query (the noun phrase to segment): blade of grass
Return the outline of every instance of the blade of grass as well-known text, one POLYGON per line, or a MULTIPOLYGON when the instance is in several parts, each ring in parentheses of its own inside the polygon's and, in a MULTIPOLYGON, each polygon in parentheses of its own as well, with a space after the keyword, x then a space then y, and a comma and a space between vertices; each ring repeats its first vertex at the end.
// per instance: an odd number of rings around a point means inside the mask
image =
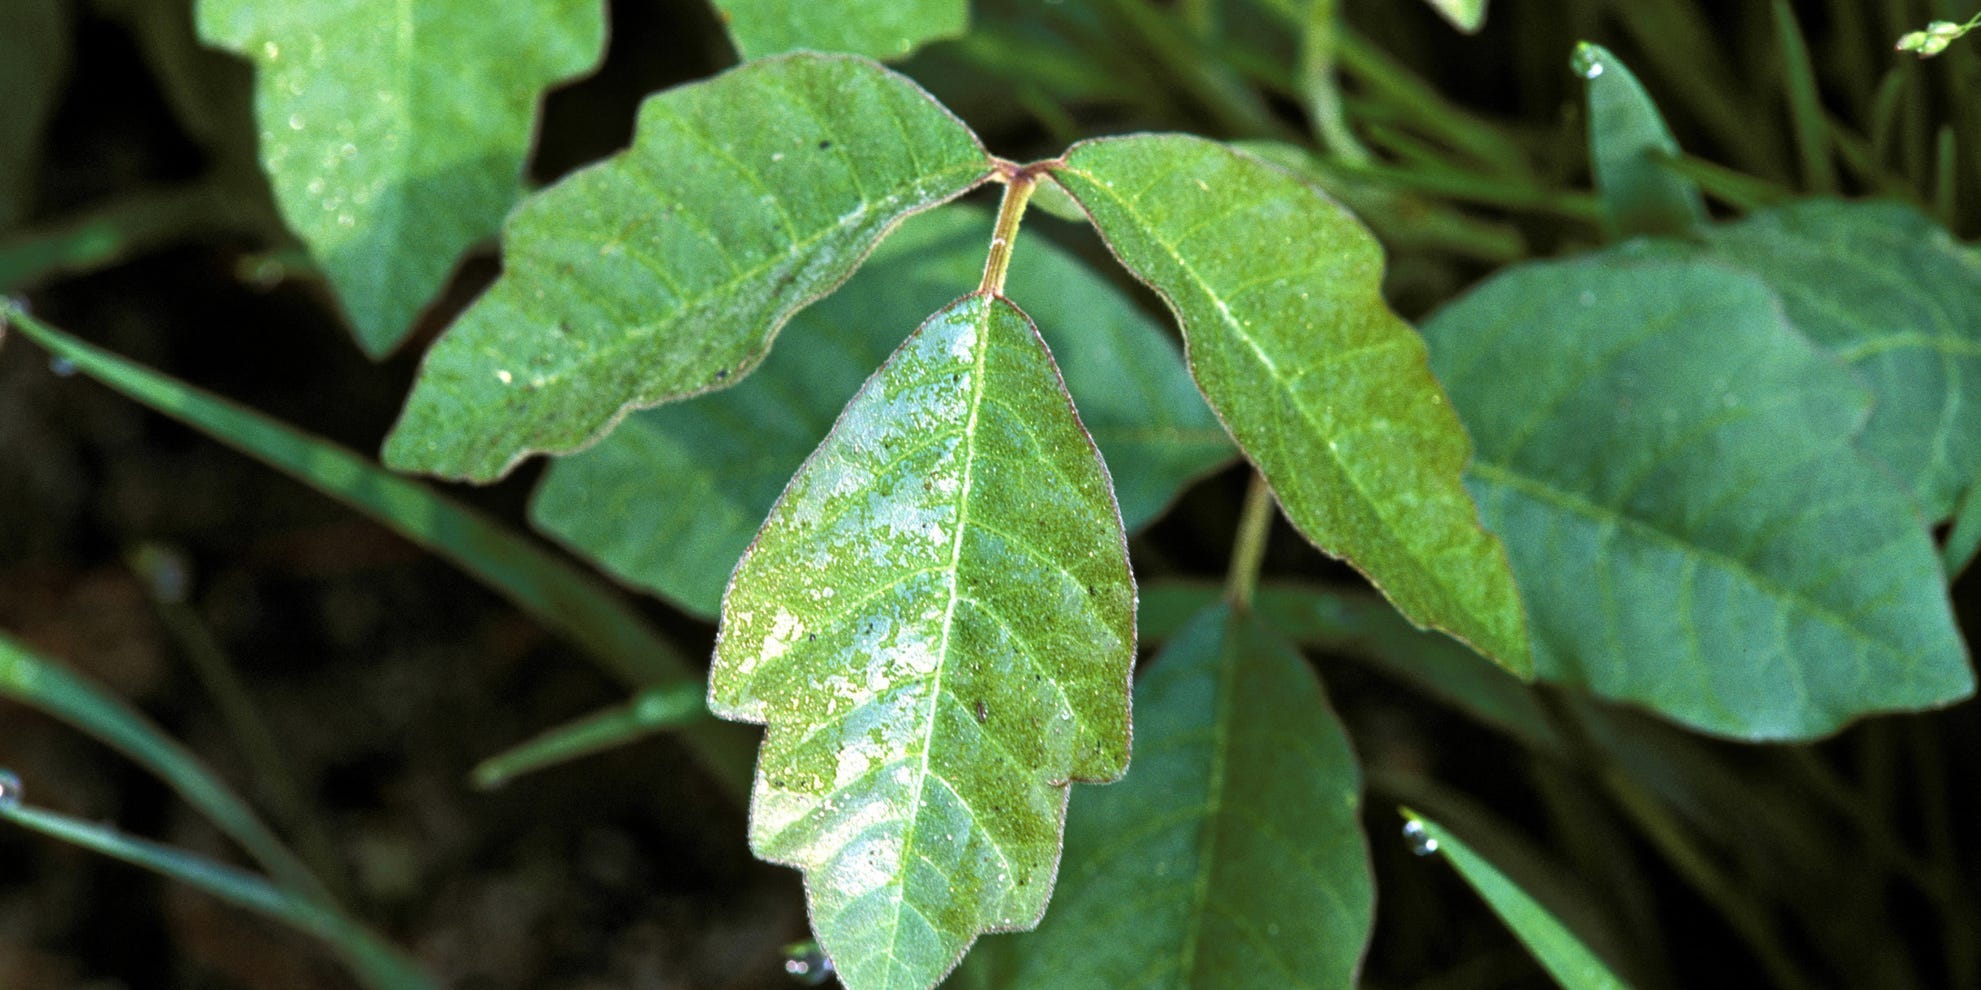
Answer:
POLYGON ((1770 205, 1785 203, 1795 198, 1795 193, 1774 183, 1692 155, 1681 154, 1675 157, 1660 155, 1654 156, 1654 163, 1698 186, 1705 195, 1728 205, 1741 212, 1747 212, 1770 205))
POLYGON ((1493 125, 1477 119, 1451 104, 1434 88, 1417 77, 1411 71, 1344 25, 1340 31, 1338 52, 1341 68, 1364 86, 1370 98, 1388 105, 1430 134, 1450 144, 1503 177, 1528 177, 1532 172, 1519 146, 1493 125))
POLYGON ((0 695, 39 710, 89 735, 127 757, 161 779, 287 887, 327 904, 333 899, 312 873, 233 791, 189 752, 126 704, 55 663, 0 634, 0 695))
POLYGON ((146 869, 206 892, 223 901, 283 923, 326 944, 345 960, 350 969, 372 990, 437 990, 438 984, 420 970, 413 961, 377 935, 336 912, 256 876, 176 848, 122 834, 108 827, 28 806, 0 807, 0 819, 40 834, 146 869))
MULTIPOLYGON (((335 445, 73 338, 9 303, 0 303, 0 315, 28 338, 96 380, 161 413, 176 418, 347 505, 461 568, 504 596, 531 617, 569 638, 627 684, 641 688, 691 681, 699 676, 670 644, 647 626, 602 580, 557 557, 509 529, 414 482, 392 474, 335 445)), ((713 722, 684 733, 684 739, 734 797, 745 795, 754 765, 754 740, 742 727, 713 722)))
POLYGON ((1952 227, 1956 221, 1958 174, 1959 159, 1956 132, 1952 125, 1942 125, 1937 134, 1937 148, 1934 195, 1932 201, 1933 213, 1943 226, 1952 227))
POLYGON ((1299 56, 1299 88, 1315 131, 1331 154, 1348 164, 1368 164, 1373 158, 1355 136, 1346 119, 1336 67, 1340 23, 1337 0, 1310 0, 1302 32, 1299 56))
POLYGON ((1406 820, 1421 833, 1421 841, 1442 854, 1517 936, 1557 982, 1568 990, 1625 990, 1629 987, 1542 905, 1443 826, 1406 808, 1402 812, 1406 820))
POLYGON ((1811 192, 1829 195, 1836 195, 1840 188, 1836 171, 1830 156, 1828 131, 1809 50, 1794 13, 1785 0, 1775 0, 1773 10, 1778 42, 1783 58, 1783 80, 1789 105, 1792 129, 1800 160, 1805 187, 1811 192))
POLYGON ((524 743, 481 762, 472 772, 475 787, 488 791, 505 786, 519 776, 621 746, 656 734, 707 719, 706 688, 700 681, 650 689, 625 702, 585 716, 552 729, 524 743))

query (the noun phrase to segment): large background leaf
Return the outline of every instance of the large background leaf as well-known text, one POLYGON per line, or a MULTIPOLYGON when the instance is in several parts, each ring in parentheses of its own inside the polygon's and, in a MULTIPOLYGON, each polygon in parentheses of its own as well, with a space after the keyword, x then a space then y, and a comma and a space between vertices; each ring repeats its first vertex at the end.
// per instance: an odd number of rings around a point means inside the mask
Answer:
POLYGON ((1113 780, 1126 767, 1134 592, 1122 530, 1097 453, 1079 425, 1043 344, 1024 315, 1004 300, 972 294, 930 318, 865 386, 778 503, 728 589, 710 689, 710 709, 721 716, 768 724, 752 807, 751 838, 758 855, 804 869, 814 930, 851 988, 859 990, 920 990, 938 981, 980 932, 1036 924, 1052 885, 1069 780, 1113 780))
POLYGON ((1575 263, 1534 265, 1509 270, 1442 312, 1425 329, 1435 367, 1480 444, 1470 479, 1489 524, 1505 539, 1530 610, 1537 674, 1640 703, 1701 729, 1754 739, 1819 735, 1865 713, 1939 705, 1968 695, 1972 682, 1933 548, 1909 500, 1849 443, 1869 404, 1862 389, 1782 318, 1779 302, 1756 280, 1704 263, 1639 263, 1612 254, 1575 263))
POLYGON ((1514 670, 1526 670, 1528 649, 1517 592, 1499 543, 1484 530, 1460 479, 1471 446, 1427 366, 1423 342, 1380 298, 1381 250, 1365 229, 1312 186, 1290 173, 1210 141, 1176 135, 1145 135, 1077 144, 1053 176, 1086 208, 1118 257, 1165 298, 1182 322, 1192 373, 1234 437, 1269 481, 1289 519, 1315 544, 1362 569, 1413 621, 1448 630, 1514 670))
POLYGON ((262 159, 286 222, 305 241, 330 280, 367 353, 383 355, 402 341, 416 315, 438 291, 465 249, 493 234, 518 197, 540 96, 545 87, 588 71, 603 54, 604 28, 601 0, 549 0, 491 4, 462 0, 201 0, 196 11, 201 38, 252 59, 257 64, 256 101, 262 159))
POLYGON ((392 467, 483 481, 497 477, 532 452, 567 452, 588 444, 629 410, 730 385, 759 362, 779 327, 793 312, 839 285, 899 219, 964 192, 988 174, 989 159, 970 130, 910 81, 862 58, 803 54, 761 61, 657 95, 644 103, 632 149, 573 175, 519 207, 504 233, 504 275, 434 346, 385 451, 392 467))
POLYGON ((1708 229, 1709 256, 1760 276, 1778 294, 1794 326, 1860 374, 1877 398, 1858 445, 1888 465, 1907 485, 1931 521, 1947 518, 1961 494, 1981 478, 1981 262, 1943 229, 1912 207, 1896 203, 1846 203, 1818 199, 1756 213, 1741 222, 1708 229))
MULTIPOLYGON (((655 590, 686 609, 714 617, 732 569, 790 476, 824 437, 842 406, 901 340, 901 331, 977 282, 994 220, 981 209, 954 207, 913 218, 888 239, 844 288, 794 317, 780 344, 755 374, 731 390, 634 414, 594 448, 556 461, 530 506, 534 523, 635 585, 655 590)), ((1026 239, 1017 251, 1006 292, 1033 316, 1050 343, 1085 423, 1107 461, 1126 525, 1132 530, 1157 516, 1185 483, 1233 455, 1228 438, 1191 383, 1179 354, 1159 327, 1110 283, 1043 239, 1026 239)))
POLYGON ((1117 786, 1079 791, 1072 802, 1061 881, 1051 910, 1037 932, 988 943, 981 986, 1067 990, 1219 990, 1236 987, 1351 988, 1373 923, 1374 886, 1360 821, 1361 773, 1348 739, 1304 659, 1254 619, 1217 605, 1197 615, 1154 662, 1136 688, 1137 738, 1134 768, 1117 786))
POLYGON ((969 26, 969 0, 837 0, 829 3, 786 0, 715 0, 734 45, 744 59, 754 59, 800 49, 854 53, 884 59, 902 58, 927 41, 961 36, 969 26))

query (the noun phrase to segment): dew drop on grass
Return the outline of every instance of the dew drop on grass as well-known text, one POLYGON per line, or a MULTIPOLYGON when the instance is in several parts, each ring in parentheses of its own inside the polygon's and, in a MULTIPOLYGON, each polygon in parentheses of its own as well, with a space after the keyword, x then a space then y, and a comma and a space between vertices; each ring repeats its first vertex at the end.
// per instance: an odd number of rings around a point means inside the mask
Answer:
POLYGON ((834 968, 830 959, 815 941, 804 941, 790 944, 784 948, 784 969, 794 982, 804 986, 821 986, 826 984, 834 975, 834 968))
POLYGON ((67 357, 55 356, 49 359, 48 366, 50 371, 58 377, 71 377, 75 375, 78 369, 75 363, 67 357))
POLYGON ((1430 836, 1422 823, 1414 820, 1408 822, 1403 826, 1402 833, 1412 853, 1417 856, 1427 856, 1437 852, 1439 845, 1434 837, 1430 836))
POLYGON ((19 807, 23 801, 24 788, 20 778, 12 771, 0 769, 0 811, 8 811, 19 807))
POLYGON ((1586 42, 1577 45, 1571 57, 1571 65, 1574 71, 1586 79, 1592 80, 1602 75, 1605 70, 1598 48, 1586 42))

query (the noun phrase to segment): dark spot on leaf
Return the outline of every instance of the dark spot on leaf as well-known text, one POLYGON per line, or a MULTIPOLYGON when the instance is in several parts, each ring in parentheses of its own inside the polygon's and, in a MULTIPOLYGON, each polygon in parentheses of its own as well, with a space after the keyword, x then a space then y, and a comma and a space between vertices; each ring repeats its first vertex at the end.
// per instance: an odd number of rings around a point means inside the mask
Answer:
POLYGON ((730 373, 728 369, 719 369, 716 373, 716 379, 719 380, 726 379, 730 373))
POLYGON ((830 149, 833 143, 829 140, 820 140, 817 145, 818 149, 822 151, 830 149))
POLYGON ((974 713, 977 721, 982 724, 987 721, 988 713, 986 704, 983 700, 979 699, 974 702, 974 713))

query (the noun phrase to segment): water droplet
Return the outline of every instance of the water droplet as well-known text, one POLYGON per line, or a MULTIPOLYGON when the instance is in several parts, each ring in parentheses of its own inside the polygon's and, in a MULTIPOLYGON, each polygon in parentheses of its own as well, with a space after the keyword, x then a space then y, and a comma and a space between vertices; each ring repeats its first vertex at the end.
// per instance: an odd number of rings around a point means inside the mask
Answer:
POLYGON ((352 228, 355 224, 355 218, 353 214, 347 212, 338 214, 337 221, 338 226, 342 228, 352 228))
POLYGON ((1571 65, 1574 71, 1586 79, 1595 79, 1603 74, 1605 67, 1601 59, 1602 50, 1594 45, 1584 42, 1578 44, 1571 57, 1571 65))
POLYGON ((1439 842, 1429 834, 1422 822, 1411 820, 1403 826, 1402 833, 1414 856, 1429 856, 1438 850, 1439 842))
POLYGON ((1595 292, 1588 290, 1583 290, 1578 297, 1578 302, 1581 307, 1590 307, 1594 305, 1596 301, 1595 292))
POLYGON ((20 778, 10 770, 0 769, 0 811, 11 810, 19 807, 23 801, 24 788, 20 778))
POLYGON ((784 966, 785 972, 797 983, 807 986, 822 986, 834 975, 834 967, 830 959, 814 940, 789 944, 784 950, 785 957, 784 966))
POLYGON ((269 41, 264 43, 262 50, 265 57, 270 60, 274 60, 278 58, 280 54, 280 48, 276 42, 269 41))
POLYGON ((77 365, 67 357, 55 356, 49 359, 48 366, 50 371, 59 377, 73 377, 77 372, 77 365))
POLYGON ((347 160, 354 158, 357 154, 358 148, 352 143, 345 143, 337 150, 340 157, 347 160))
POLYGON ((289 116, 287 123, 290 129, 296 131, 303 130, 304 124, 302 117, 298 114, 293 114, 289 116))
POLYGON ((510 384, 513 380, 513 376, 509 370, 496 370, 495 377, 503 384, 510 384))

